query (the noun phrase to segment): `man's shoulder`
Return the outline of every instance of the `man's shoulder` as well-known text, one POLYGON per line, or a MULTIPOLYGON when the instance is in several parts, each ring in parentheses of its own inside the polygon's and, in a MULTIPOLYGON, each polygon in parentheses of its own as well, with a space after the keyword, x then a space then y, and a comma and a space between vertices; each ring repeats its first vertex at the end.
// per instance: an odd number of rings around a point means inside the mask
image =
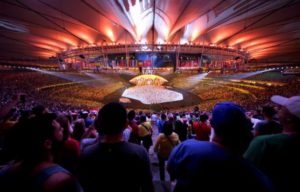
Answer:
POLYGON ((269 141, 276 140, 280 140, 284 139, 289 138, 289 135, 288 134, 284 134, 280 133, 278 134, 273 134, 258 136, 254 138, 254 141, 262 142, 263 141, 269 141))
POLYGON ((92 145, 87 147, 82 153, 82 157, 87 158, 91 156, 94 156, 98 154, 110 152, 111 153, 117 153, 125 155, 128 154, 128 155, 132 154, 147 155, 147 153, 143 147, 139 145, 132 143, 124 141, 123 142, 115 143, 114 144, 100 143, 98 142, 92 145))
POLYGON ((291 136, 287 134, 286 134, 278 133, 280 134, 276 134, 264 135, 255 137, 251 143, 252 145, 257 146, 274 146, 283 145, 285 143, 289 143, 290 140, 291 142, 291 136))
POLYGON ((190 139, 183 142, 176 146, 174 150, 173 150, 175 155, 176 154, 182 157, 185 156, 189 156, 198 157, 200 158, 204 156, 212 156, 212 159, 216 154, 220 154, 219 155, 224 153, 224 150, 215 144, 211 142, 205 141, 198 141, 194 139, 190 139))
POLYGON ((128 142, 124 142, 123 144, 125 148, 129 149, 133 149, 131 150, 141 152, 146 152, 144 148, 145 147, 143 147, 140 145, 134 143, 128 142))
POLYGON ((182 146, 191 147, 206 146, 213 146, 216 145, 211 142, 204 141, 200 141, 195 139, 188 139, 181 143, 182 146))

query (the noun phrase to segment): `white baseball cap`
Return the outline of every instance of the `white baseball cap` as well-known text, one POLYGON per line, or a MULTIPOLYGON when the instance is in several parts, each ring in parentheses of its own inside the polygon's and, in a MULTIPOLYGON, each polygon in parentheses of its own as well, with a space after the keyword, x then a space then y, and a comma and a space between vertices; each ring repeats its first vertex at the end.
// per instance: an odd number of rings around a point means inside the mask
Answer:
POLYGON ((289 98, 277 95, 275 95, 271 97, 271 101, 287 108, 289 112, 299 118, 300 118, 300 96, 294 96, 289 98))

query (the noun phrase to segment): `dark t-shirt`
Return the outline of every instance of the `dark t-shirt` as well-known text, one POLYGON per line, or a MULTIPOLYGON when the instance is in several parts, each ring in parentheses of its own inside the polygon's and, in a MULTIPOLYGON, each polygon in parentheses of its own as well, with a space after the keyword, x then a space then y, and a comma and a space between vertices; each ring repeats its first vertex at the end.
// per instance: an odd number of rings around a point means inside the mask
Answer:
POLYGON ((180 141, 185 141, 187 138, 187 124, 185 123, 180 122, 182 121, 176 120, 175 125, 175 129, 174 131, 178 134, 180 141))
POLYGON ((171 177, 176 179, 177 183, 175 187, 175 192, 187 191, 191 192, 202 191, 272 191, 272 186, 266 176, 264 175, 254 167, 240 157, 233 156, 223 148, 211 142, 192 140, 187 140, 174 148, 169 158, 168 167, 171 177))
POLYGON ((100 142, 88 147, 83 151, 79 167, 79 178, 85 192, 98 191, 128 191, 132 192, 143 191, 153 191, 152 176, 148 154, 142 146, 126 142, 121 142, 113 144, 100 143, 100 142))
POLYGON ((244 157, 268 175, 273 182, 278 191, 300 191, 299 179, 300 177, 300 136, 291 134, 275 134, 273 135, 265 135, 256 137, 250 144, 247 150, 244 155, 244 157))
POLYGON ((263 135, 272 134, 281 133, 282 131, 282 126, 277 122, 273 120, 269 121, 262 121, 257 123, 254 129, 255 129, 256 135, 263 135))

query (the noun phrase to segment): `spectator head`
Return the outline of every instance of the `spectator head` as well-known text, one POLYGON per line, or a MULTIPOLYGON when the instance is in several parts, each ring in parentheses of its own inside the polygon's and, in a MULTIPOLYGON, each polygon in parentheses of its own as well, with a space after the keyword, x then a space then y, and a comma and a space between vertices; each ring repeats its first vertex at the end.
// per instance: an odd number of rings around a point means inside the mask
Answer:
POLYGON ((174 115, 171 113, 169 113, 168 116, 168 120, 171 122, 175 121, 174 120, 174 115))
POLYGON ((200 121, 202 122, 206 122, 208 119, 209 118, 207 114, 204 114, 200 115, 200 121))
POLYGON ((285 127, 284 125, 288 124, 292 124, 291 123, 295 125, 295 127, 300 127, 300 96, 295 96, 288 98, 282 96, 276 95, 271 97, 271 100, 275 103, 282 106, 285 109, 281 109, 278 116, 280 121, 283 125, 285 127))
POLYGON ((146 114, 146 117, 150 118, 151 116, 151 115, 148 111, 146 114))
POLYGON ((66 115, 62 114, 58 116, 56 120, 60 125, 63 129, 63 140, 66 141, 69 137, 71 133, 70 127, 70 123, 69 119, 66 115))
POLYGON ((181 118, 185 118, 185 114, 183 113, 181 113, 180 116, 181 118))
POLYGON ((262 112, 264 116, 271 118, 276 114, 276 110, 271 106, 265 106, 262 108, 262 112))
POLYGON ((173 126, 171 122, 165 122, 163 126, 163 133, 167 136, 171 135, 173 131, 173 126))
POLYGON ((141 115, 140 117, 140 121, 141 123, 146 122, 147 118, 146 115, 141 115))
POLYGON ((74 124, 73 130, 72 137, 77 140, 80 141, 82 137, 85 132, 85 123, 83 119, 77 119, 74 124))
POLYGON ((164 120, 168 119, 167 118, 166 114, 164 113, 161 114, 161 119, 164 120))
POLYGON ((117 103, 113 102, 105 105, 100 109, 97 117, 95 121, 95 127, 99 133, 99 134, 111 136, 120 134, 127 125, 127 113, 125 108, 119 103, 117 103))
POLYGON ((193 110, 194 112, 198 112, 199 111, 199 107, 197 106, 195 106, 193 110))
POLYGON ((45 109, 46 110, 44 106, 42 105, 38 105, 32 108, 32 114, 34 114, 36 116, 43 115, 41 114, 45 113, 45 109))
POLYGON ((85 119, 89 116, 89 112, 87 111, 82 111, 80 115, 81 117, 81 118, 85 119))
POLYGON ((242 154, 248 146, 252 138, 251 130, 252 126, 251 121, 246 117, 244 109, 240 106, 234 103, 230 102, 220 102, 222 103, 217 103, 214 107, 212 114, 211 124, 214 130, 215 136, 214 141, 219 143, 228 148, 236 153, 242 154))
POLYGON ((134 119, 136 115, 135 111, 134 110, 130 110, 128 113, 128 120, 130 121, 134 120, 134 119))
POLYGON ((14 129, 14 136, 19 135, 15 138, 15 144, 14 142, 16 153, 20 158, 29 160, 37 162, 41 160, 46 155, 44 154, 55 152, 61 145, 63 138, 63 133, 62 129, 60 125, 56 120, 56 115, 51 113, 46 113, 22 121, 18 123, 14 129))
POLYGON ((168 119, 171 119, 172 118, 173 120, 174 116, 172 113, 168 113, 168 119))

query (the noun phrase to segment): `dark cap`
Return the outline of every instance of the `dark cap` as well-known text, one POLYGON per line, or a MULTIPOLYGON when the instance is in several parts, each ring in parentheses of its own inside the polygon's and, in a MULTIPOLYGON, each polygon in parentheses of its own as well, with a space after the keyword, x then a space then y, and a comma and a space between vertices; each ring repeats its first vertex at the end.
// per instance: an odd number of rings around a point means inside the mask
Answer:
POLYGON ((245 130, 245 127, 249 128, 249 124, 251 124, 250 120, 246 117, 245 112, 245 111, 240 105, 230 102, 220 102, 222 103, 217 103, 214 107, 212 114, 211 124, 215 131, 216 135, 221 136, 237 135, 244 131, 248 131, 250 130, 245 130))

